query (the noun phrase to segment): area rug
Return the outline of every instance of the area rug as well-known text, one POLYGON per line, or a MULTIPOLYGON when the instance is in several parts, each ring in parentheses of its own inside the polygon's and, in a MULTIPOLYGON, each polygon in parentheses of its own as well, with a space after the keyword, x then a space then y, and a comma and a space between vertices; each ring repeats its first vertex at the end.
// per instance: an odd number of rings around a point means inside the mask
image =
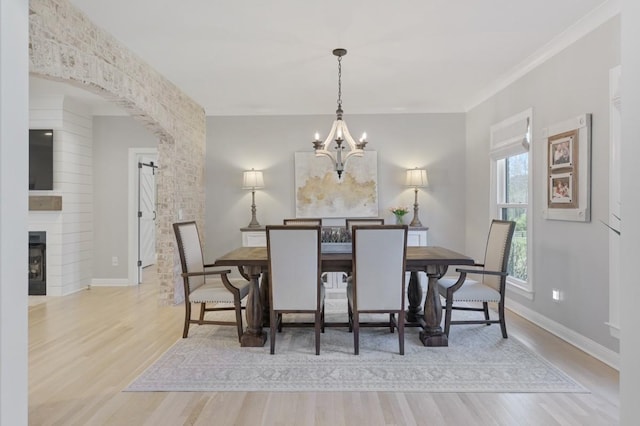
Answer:
MULTIPOLYGON (((276 355, 269 355, 269 340, 262 348, 240 348, 235 327, 203 325, 191 327, 189 337, 185 339, 181 338, 154 363, 127 387, 125 391, 372 391, 419 392, 589 392, 585 388, 554 366, 527 348, 514 337, 503 339, 498 326, 455 326, 451 328, 448 347, 431 348, 422 346, 417 328, 405 328, 405 356, 399 355, 397 333, 391 334, 388 328, 363 328, 360 333, 360 356, 353 355, 353 335, 346 328, 327 328, 321 339, 320 356, 315 355, 314 328, 286 328, 276 335, 276 355)), ((331 300, 326 309, 339 313, 326 313, 328 321, 346 321, 346 302, 331 300)))

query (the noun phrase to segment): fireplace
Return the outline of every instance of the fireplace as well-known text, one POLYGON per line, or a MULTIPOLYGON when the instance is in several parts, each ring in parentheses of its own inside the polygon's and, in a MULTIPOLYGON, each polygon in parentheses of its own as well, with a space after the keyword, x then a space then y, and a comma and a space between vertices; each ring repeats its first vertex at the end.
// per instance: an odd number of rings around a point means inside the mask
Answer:
POLYGON ((46 295, 46 232, 42 231, 38 231, 34 232, 29 232, 28 274, 29 280, 29 295, 46 295))

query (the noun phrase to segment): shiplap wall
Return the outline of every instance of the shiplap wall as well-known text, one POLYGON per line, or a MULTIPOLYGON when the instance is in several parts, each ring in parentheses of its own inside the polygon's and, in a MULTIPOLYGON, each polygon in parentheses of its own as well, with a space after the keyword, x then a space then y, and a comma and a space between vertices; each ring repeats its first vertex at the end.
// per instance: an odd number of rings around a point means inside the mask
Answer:
POLYGON ((51 97, 30 101, 30 128, 54 129, 54 191, 29 191, 33 195, 62 195, 62 212, 29 212, 29 231, 47 231, 47 295, 59 296, 69 294, 88 287, 92 279, 93 246, 93 185, 92 162, 92 118, 88 113, 88 108, 72 99, 61 97, 51 97))

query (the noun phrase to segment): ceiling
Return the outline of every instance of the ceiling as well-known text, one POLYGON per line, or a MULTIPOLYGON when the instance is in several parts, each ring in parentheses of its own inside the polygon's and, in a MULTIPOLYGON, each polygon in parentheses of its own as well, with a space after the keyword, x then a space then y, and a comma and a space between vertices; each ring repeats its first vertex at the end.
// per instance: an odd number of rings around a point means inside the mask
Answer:
MULTIPOLYGON (((74 5, 204 107, 207 115, 333 114, 337 97, 337 59, 332 54, 333 48, 347 48, 348 54, 342 59, 342 98, 345 115, 357 113, 409 113, 466 111, 517 70, 531 63, 555 40, 596 9, 606 7, 607 0, 332 0, 310 1, 294 0, 246 1, 194 0, 70 0, 74 5)), ((49 90, 44 82, 35 81, 39 91, 49 90)))

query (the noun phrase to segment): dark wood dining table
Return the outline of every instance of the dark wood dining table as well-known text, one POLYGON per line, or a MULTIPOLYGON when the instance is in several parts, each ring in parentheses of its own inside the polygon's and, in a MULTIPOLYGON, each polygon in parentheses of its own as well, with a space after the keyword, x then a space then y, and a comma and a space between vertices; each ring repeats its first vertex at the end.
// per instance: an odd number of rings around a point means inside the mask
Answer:
MULTIPOLYGON (((448 346, 448 340, 441 327, 442 312, 440 298, 437 288, 437 282, 446 272, 450 265, 470 265, 474 263, 473 259, 464 255, 442 247, 430 246, 413 247, 407 247, 406 269, 411 275, 407 289, 409 304, 406 320, 408 326, 414 325, 422 327, 420 338, 424 346, 448 346), (425 272, 428 278, 427 294, 425 298, 424 307, 421 311, 419 304, 422 299, 422 291, 418 278, 418 272, 425 272)), ((267 333, 263 329, 264 320, 268 317, 268 281, 268 274, 262 272, 268 271, 267 247, 239 247, 216 259, 213 266, 230 267, 239 267, 249 277, 251 282, 246 307, 247 327, 241 338, 241 347, 256 347, 263 346, 267 338, 267 333), (262 275, 262 284, 259 282, 262 275)), ((322 253, 322 272, 334 272, 339 271, 350 272, 352 268, 352 253, 322 253)))

